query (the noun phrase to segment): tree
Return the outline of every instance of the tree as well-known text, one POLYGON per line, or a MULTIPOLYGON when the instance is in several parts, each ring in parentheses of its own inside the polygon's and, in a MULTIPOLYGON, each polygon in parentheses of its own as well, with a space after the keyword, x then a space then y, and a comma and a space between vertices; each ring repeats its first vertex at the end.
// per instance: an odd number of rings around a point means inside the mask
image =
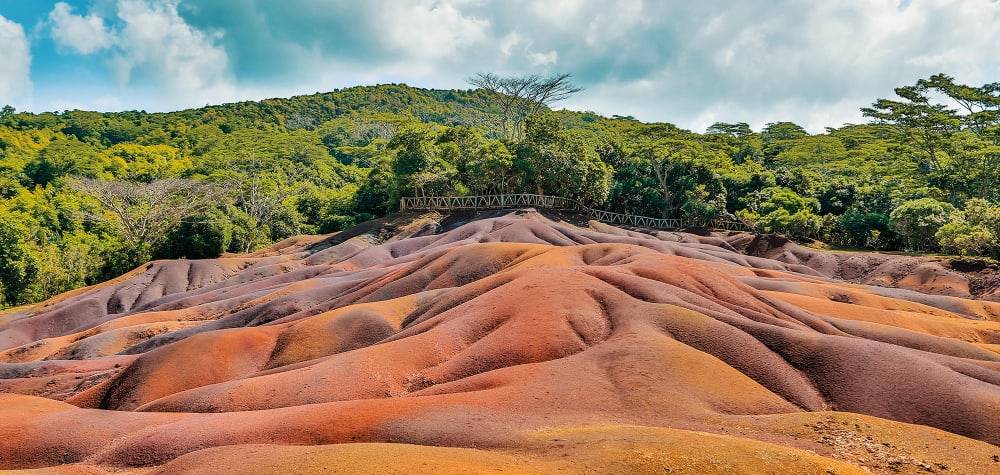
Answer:
POLYGON ((931 104, 928 92, 928 84, 918 82, 918 85, 895 88, 895 92, 901 100, 878 99, 872 106, 861 109, 864 116, 874 118, 878 123, 892 125, 897 135, 897 139, 904 143, 913 143, 922 155, 921 163, 931 172, 942 170, 941 155, 946 150, 948 138, 959 129, 961 122, 954 110, 940 104, 931 104))
POLYGON ((808 133, 800 126, 791 122, 767 123, 761 134, 761 144, 765 162, 770 163, 777 156, 788 149, 800 139, 808 137, 808 133))
POLYGON ((255 154, 251 153, 238 167, 241 172, 235 186, 238 194, 237 204, 244 214, 244 238, 237 241, 241 244, 241 252, 246 253, 271 239, 272 229, 288 212, 285 206, 285 201, 303 189, 290 175, 288 169, 276 166, 267 170, 262 162, 257 159, 255 154))
POLYGON ((1000 256, 1000 244, 996 241, 1000 233, 1000 208, 980 198, 974 198, 966 201, 963 210, 952 212, 948 223, 940 227, 935 236, 942 250, 953 254, 981 256, 990 255, 994 257, 1000 256))
POLYGON ((312 223, 316 226, 316 231, 320 233, 328 233, 342 230, 354 225, 359 219, 363 220, 370 219, 370 216, 360 216, 356 211, 359 188, 355 185, 348 185, 336 190, 322 190, 314 188, 297 196, 295 200, 296 204, 296 209, 312 223))
POLYGON ((755 135, 750 127, 747 123, 741 122, 733 124, 721 122, 717 122, 706 129, 706 136, 711 137, 715 136, 721 138, 725 145, 726 151, 736 164, 740 164, 747 160, 757 159, 762 152, 762 144, 759 136, 755 135))
POLYGON ((680 138, 667 138, 645 143, 639 146, 638 151, 648 162, 649 168, 656 180, 660 197, 661 217, 668 218, 675 214, 681 205, 680 198, 684 196, 684 192, 693 186, 681 186, 680 182, 692 176, 689 172, 695 168, 694 163, 696 157, 703 151, 700 143, 680 138))
POLYGON ((756 212, 744 213, 744 216, 752 220, 761 228, 769 232, 781 233, 800 238, 813 238, 820 229, 821 222, 815 213, 819 211, 820 205, 818 200, 801 196, 790 189, 777 187, 764 190, 760 193, 761 197, 767 197, 759 205, 756 212))
POLYGON ((846 236, 846 244, 859 247, 879 247, 884 236, 890 233, 889 222, 889 217, 883 214, 871 212, 867 213, 859 212, 853 208, 841 216, 840 224, 846 236))
POLYGON ((170 259, 183 258, 193 259, 214 258, 219 256, 227 250, 232 240, 233 226, 227 216, 220 209, 212 209, 205 213, 188 218, 171 229, 167 236, 154 251, 154 257, 170 259))
MULTIPOLYGON (((443 158, 457 154, 457 148, 449 152, 444 151, 449 147, 435 147, 433 133, 423 127, 416 127, 401 131, 395 135, 389 144, 389 148, 396 151, 396 158, 393 164, 393 170, 401 184, 400 189, 404 189, 407 185, 413 190, 414 196, 436 195, 452 191, 451 179, 457 173, 453 164, 443 158)), ((453 147, 454 143, 449 143, 453 147)))
POLYGON ((521 184, 525 191, 558 196, 579 200, 590 206, 595 206, 605 203, 610 189, 610 182, 613 172, 609 166, 600 160, 594 146, 579 134, 566 130, 554 114, 536 114, 527 118, 525 138, 516 148, 516 167, 521 175, 521 184))
MULTIPOLYGON (((37 274, 28 287, 21 293, 21 300, 27 303, 41 301, 57 294, 87 285, 98 283, 106 279, 100 273, 106 257, 103 251, 114 244, 114 238, 109 236, 97 236, 81 232, 63 234, 58 241, 44 245, 31 244, 37 265, 37 274)), ((106 278, 116 277, 122 273, 120 272, 106 278)))
POLYGON ((697 184, 694 189, 684 191, 685 202, 681 207, 682 216, 689 221, 702 226, 707 226, 710 222, 726 212, 725 206, 726 200, 726 193, 711 193, 705 184, 697 184))
POLYGON ((927 79, 922 79, 917 82, 918 87, 936 90, 952 99, 966 112, 961 118, 965 127, 980 136, 990 134, 995 139, 999 139, 996 135, 1000 130, 996 129, 1000 122, 1000 83, 991 83, 978 87, 972 87, 965 85, 955 84, 953 78, 944 74, 936 74, 927 79))
POLYGON ((951 254, 956 254, 964 256, 978 256, 987 255, 996 249, 997 236, 990 230, 980 226, 976 226, 960 221, 952 221, 940 227, 935 236, 942 251, 951 254))
POLYGON ((706 128, 706 134, 716 134, 727 135, 734 138, 743 138, 753 134, 752 130, 748 124, 743 122, 739 122, 733 124, 721 122, 717 122, 706 128))
POLYGON ((949 215, 955 208, 949 203, 943 202, 930 198, 922 198, 905 202, 891 212, 889 219, 890 226, 907 238, 910 248, 917 250, 931 250, 937 246, 935 235, 941 227, 949 221, 949 215))
POLYGON ((176 178, 185 170, 191 167, 190 159, 181 156, 180 152, 177 148, 166 145, 139 145, 132 143, 120 143, 109 148, 104 152, 109 162, 116 162, 119 177, 130 181, 147 182, 163 178, 176 178))
POLYGON ((992 83, 977 87, 955 84, 953 77, 942 74, 936 74, 927 79, 918 80, 917 86, 929 90, 934 90, 953 100, 961 108, 961 113, 955 116, 961 121, 962 131, 954 134, 948 148, 950 159, 943 176, 948 181, 954 183, 954 188, 960 188, 970 196, 999 198, 996 185, 1000 184, 1000 83, 992 83))
POLYGON ((660 191, 659 184, 651 172, 648 160, 642 155, 624 150, 626 146, 621 143, 611 143, 604 147, 603 157, 608 164, 613 167, 614 173, 609 194, 608 203, 613 203, 615 209, 622 213, 649 216, 653 216, 662 212, 660 205, 660 191))
POLYGON ((62 177, 74 175, 90 178, 109 178, 109 172, 114 172, 119 166, 102 156, 90 145, 71 136, 58 140, 54 140, 40 150, 36 158, 24 166, 24 173, 36 184, 44 186, 62 177))
POLYGON ((505 194, 510 189, 512 175, 511 171, 513 166, 514 157, 505 145, 495 140, 490 140, 481 146, 477 155, 468 164, 467 169, 468 183, 474 192, 483 194, 492 193, 505 194))
POLYGON ((583 89, 571 83, 569 74, 556 74, 546 78, 536 75, 517 77, 501 77, 491 73, 479 73, 474 77, 467 79, 469 83, 487 92, 490 99, 498 110, 495 118, 489 119, 486 124, 495 138, 505 139, 511 142, 519 141, 523 137, 525 120, 530 116, 539 112, 544 108, 548 108, 552 103, 566 99, 583 89))
POLYGON ((76 178, 69 183, 75 189, 95 199, 103 209, 102 214, 91 214, 89 218, 110 223, 126 243, 134 248, 149 250, 158 245, 175 226, 188 219, 224 204, 229 190, 226 185, 183 179, 169 179, 155 180, 149 183, 139 183, 120 181, 106 181, 88 178, 76 178))
POLYGON ((22 292, 28 288, 38 271, 37 262, 26 244, 29 234, 29 230, 23 223, 23 218, 0 208, 0 307, 7 305, 16 305, 22 302, 20 297, 22 292))
POLYGON ((391 164, 375 164, 371 169, 355 195, 356 209, 377 216, 385 216, 391 211, 398 209, 398 202, 401 195, 397 187, 396 178, 391 169, 391 164))

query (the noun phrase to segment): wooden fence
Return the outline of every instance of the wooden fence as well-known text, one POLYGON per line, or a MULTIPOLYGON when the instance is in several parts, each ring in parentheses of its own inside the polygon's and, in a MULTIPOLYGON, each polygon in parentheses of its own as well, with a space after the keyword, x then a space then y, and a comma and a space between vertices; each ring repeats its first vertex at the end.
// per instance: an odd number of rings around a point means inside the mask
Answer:
POLYGON ((400 209, 430 209, 459 210, 496 209, 530 207, 536 207, 584 212, 592 219, 610 224, 625 225, 655 229, 676 229, 696 226, 731 231, 739 231, 754 232, 753 227, 741 221, 719 219, 706 222, 700 222, 678 219, 667 219, 625 214, 588 208, 576 201, 567 198, 533 194, 506 194, 502 195, 401 197, 400 209))

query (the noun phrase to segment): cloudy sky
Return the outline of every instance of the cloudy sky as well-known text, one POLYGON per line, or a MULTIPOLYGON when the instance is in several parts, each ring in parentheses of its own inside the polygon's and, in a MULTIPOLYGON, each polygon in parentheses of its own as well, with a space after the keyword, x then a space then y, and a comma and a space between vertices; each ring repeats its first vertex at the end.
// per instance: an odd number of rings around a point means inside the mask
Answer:
POLYGON ((313 93, 362 84, 400 83, 429 88, 467 88, 466 79, 479 71, 508 75, 568 73, 586 90, 561 105, 571 109, 633 116, 644 121, 663 121, 701 132, 714 121, 747 122, 757 129, 767 122, 790 120, 818 133, 823 127, 863 121, 857 108, 892 94, 892 89, 942 71, 971 86, 1000 81, 1000 8, 998 0, 536 0, 357 0, 0 0, 0 103, 35 112, 70 109, 167 111, 232 101, 313 93))

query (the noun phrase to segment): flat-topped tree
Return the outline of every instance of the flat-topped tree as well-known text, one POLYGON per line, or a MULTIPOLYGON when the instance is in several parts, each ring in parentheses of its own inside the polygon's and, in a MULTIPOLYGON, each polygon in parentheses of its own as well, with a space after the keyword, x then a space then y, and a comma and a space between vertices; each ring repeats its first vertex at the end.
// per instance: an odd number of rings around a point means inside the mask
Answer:
POLYGON ((929 171, 934 172, 942 169, 941 156, 946 150, 949 137, 960 129, 961 121, 954 110, 940 104, 932 104, 926 85, 919 84, 915 86, 907 86, 896 88, 895 93, 901 100, 878 99, 871 107, 865 107, 861 109, 864 116, 874 119, 877 123, 893 125, 899 140, 911 144, 922 155, 921 160, 929 171))
POLYGON ((491 73, 480 73, 467 80, 470 84, 486 91, 499 108, 499 115, 494 118, 488 118, 486 125, 495 138, 504 139, 514 142, 522 140, 524 134, 524 122, 527 117, 549 107, 552 103, 566 99, 583 89, 570 82, 570 74, 555 74, 546 78, 536 74, 519 77, 501 77, 491 73))
POLYGON ((911 149, 919 170, 927 172, 929 183, 946 191, 952 204, 957 205, 963 195, 996 199, 995 187, 1000 180, 1000 169, 997 165, 1000 154, 1000 83, 989 83, 979 87, 956 84, 952 77, 942 74, 936 74, 927 79, 921 79, 914 85, 895 88, 899 100, 879 99, 870 107, 862 108, 863 114, 879 123, 889 125, 895 133, 895 139, 904 150, 911 149), (960 108, 954 109, 934 102, 939 98, 949 98, 960 108))
POLYGON ((228 186, 209 182, 172 178, 155 180, 149 183, 141 183, 122 181, 109 181, 78 177, 69 182, 70 186, 96 200, 103 209, 103 214, 89 214, 90 219, 110 223, 124 241, 137 248, 152 248, 159 244, 173 228, 185 220, 219 206, 230 192, 228 186))

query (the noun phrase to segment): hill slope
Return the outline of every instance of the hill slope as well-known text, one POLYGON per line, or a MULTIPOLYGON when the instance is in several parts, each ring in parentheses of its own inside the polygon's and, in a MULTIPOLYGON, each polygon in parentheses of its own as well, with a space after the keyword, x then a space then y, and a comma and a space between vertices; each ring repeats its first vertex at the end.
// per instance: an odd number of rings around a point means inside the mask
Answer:
POLYGON ((199 261, 155 261, 117 280, 59 297, 42 306, 0 316, 0 468, 32 468, 71 464, 82 470, 113 470, 127 467, 171 473, 357 469, 361 460, 384 472, 415 469, 459 473, 478 470, 681 473, 783 472, 984 473, 1000 469, 1000 305, 990 298, 989 275, 961 273, 948 263, 919 258, 823 253, 748 235, 647 234, 522 210, 478 215, 401 214, 327 237, 299 237, 254 254, 199 261))

